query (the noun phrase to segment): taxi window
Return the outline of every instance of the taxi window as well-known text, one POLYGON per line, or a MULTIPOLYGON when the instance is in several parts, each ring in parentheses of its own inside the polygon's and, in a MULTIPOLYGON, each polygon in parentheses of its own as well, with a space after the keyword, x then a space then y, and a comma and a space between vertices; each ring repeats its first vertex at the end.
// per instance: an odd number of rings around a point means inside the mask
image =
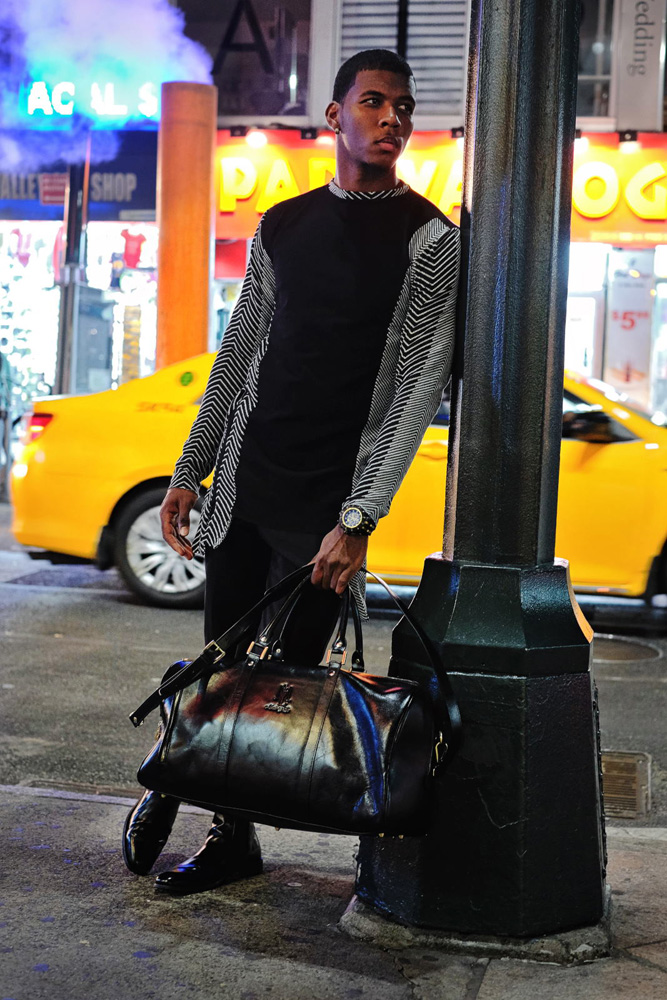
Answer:
MULTIPOLYGON (((602 405, 589 403, 566 389, 563 396, 563 415, 594 413, 604 413, 602 405)), ((611 431, 615 442, 636 440, 636 436, 631 432, 620 422, 610 417, 611 431)), ((570 425, 569 420, 565 419, 563 423, 563 437, 577 437, 569 431, 570 425)))

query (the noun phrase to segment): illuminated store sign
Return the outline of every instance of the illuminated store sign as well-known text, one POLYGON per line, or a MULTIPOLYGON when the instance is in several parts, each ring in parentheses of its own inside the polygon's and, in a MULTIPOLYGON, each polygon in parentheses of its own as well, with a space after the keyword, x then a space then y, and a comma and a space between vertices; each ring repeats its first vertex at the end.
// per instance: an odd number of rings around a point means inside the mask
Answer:
MULTIPOLYGON (((667 217, 667 137, 652 133, 640 134, 636 144, 619 144, 616 134, 591 135, 576 145, 574 161, 572 239, 578 241, 608 242, 649 246, 664 242, 667 217)), ((269 141, 263 145, 248 141, 254 133, 242 138, 230 138, 227 131, 218 132, 217 173, 217 238, 251 237, 260 215, 275 203, 328 183, 335 171, 335 157, 331 138, 325 134, 314 140, 301 140, 299 132, 265 131, 269 141)), ((459 223, 462 186, 462 149, 458 140, 453 140, 448 133, 415 133, 405 154, 399 160, 398 173, 415 190, 429 199, 452 220, 459 223)))
MULTIPOLYGON (((89 190, 88 212, 90 221, 127 220, 151 220, 155 219, 157 135, 156 130, 134 129, 117 132, 117 153, 111 161, 104 154, 109 147, 107 132, 93 129, 91 136, 91 166, 89 178, 89 190)), ((43 169, 4 171, 0 168, 0 219, 29 220, 62 220, 68 177, 66 163, 43 169)))
POLYGON ((159 115, 158 87, 147 81, 136 88, 122 88, 111 82, 93 82, 88 86, 79 85, 71 81, 62 81, 52 85, 42 80, 35 80, 26 89, 21 98, 21 112, 35 123, 65 121, 77 112, 101 121, 156 120, 159 115))

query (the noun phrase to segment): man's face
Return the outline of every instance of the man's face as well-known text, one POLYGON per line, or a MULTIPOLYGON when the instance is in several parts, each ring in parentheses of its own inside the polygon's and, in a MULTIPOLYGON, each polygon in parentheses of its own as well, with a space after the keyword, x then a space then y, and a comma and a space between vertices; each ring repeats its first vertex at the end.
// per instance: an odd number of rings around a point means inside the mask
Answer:
POLYGON ((350 159, 361 164, 391 169, 403 151, 413 131, 413 116, 415 105, 415 90, 413 80, 400 74, 381 70, 363 70, 358 73, 354 83, 340 104, 331 104, 329 109, 336 109, 335 116, 341 131, 340 138, 350 159))

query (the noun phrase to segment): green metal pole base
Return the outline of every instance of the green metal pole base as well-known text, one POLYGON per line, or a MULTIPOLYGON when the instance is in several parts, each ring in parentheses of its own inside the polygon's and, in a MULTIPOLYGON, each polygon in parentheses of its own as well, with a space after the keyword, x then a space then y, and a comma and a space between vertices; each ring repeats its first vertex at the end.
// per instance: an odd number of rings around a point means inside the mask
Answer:
MULTIPOLYGON (((398 839, 361 837, 356 893, 377 911, 409 925, 459 933, 530 937, 598 923, 604 911, 604 840, 595 698, 589 668, 591 632, 572 595, 565 562, 538 569, 448 563, 440 557, 429 557, 413 609, 430 636, 440 647, 460 704, 464 730, 464 744, 446 772, 436 777, 432 823, 426 837, 398 839)), ((407 627, 400 622, 394 632, 390 674, 418 679, 427 668, 407 627)))

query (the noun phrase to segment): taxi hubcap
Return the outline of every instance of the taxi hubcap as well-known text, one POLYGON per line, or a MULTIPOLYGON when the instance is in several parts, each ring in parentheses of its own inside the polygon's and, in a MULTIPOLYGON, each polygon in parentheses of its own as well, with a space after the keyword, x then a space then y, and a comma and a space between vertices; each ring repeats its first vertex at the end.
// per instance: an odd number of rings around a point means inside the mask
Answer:
MULTIPOLYGON (((128 563, 138 580, 147 587, 160 593, 175 594, 191 591, 199 587, 204 583, 205 575, 204 562, 196 557, 189 561, 177 554, 164 540, 162 536, 158 505, 143 512, 133 523, 128 533, 126 548, 128 563)), ((199 512, 192 510, 190 516, 190 538, 194 538, 199 522, 199 512)))

